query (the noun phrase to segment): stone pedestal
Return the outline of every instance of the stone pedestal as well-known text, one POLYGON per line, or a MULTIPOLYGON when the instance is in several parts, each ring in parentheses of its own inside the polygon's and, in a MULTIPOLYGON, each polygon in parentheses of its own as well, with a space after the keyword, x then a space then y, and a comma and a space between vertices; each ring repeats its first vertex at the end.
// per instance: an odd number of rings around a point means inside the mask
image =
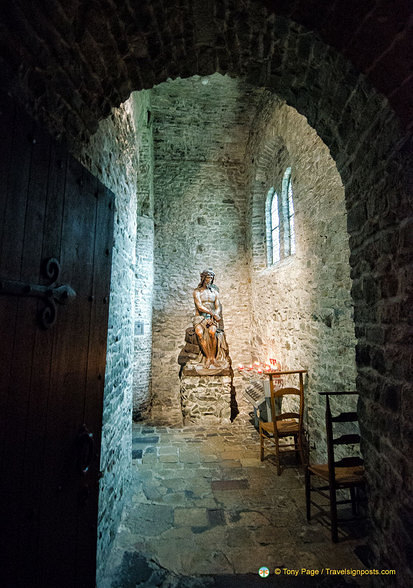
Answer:
POLYGON ((233 391, 233 377, 231 367, 221 371, 221 374, 201 375, 194 370, 189 370, 184 368, 181 378, 181 385, 180 390, 182 414, 183 414, 184 424, 195 423, 229 423, 231 415, 231 403, 233 391))

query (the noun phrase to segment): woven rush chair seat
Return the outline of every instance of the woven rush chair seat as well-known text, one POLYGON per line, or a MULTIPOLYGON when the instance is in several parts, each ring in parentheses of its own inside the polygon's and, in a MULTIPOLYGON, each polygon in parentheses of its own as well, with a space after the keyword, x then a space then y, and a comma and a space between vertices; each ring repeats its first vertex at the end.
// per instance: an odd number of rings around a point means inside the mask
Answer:
MULTIPOLYGON (((278 435, 281 436, 285 436, 289 435, 298 434, 299 430, 299 422, 295 419, 290 419, 292 420, 280 421, 277 423, 278 435)), ((266 423, 263 422, 261 425, 262 429, 269 433, 273 435, 274 433, 274 425, 272 422, 266 423)))
MULTIPOLYGON (((352 467, 335 467, 335 479, 336 483, 343 487, 346 484, 352 485, 356 483, 364 483, 365 479, 365 475, 364 466, 356 466, 352 467)), ((327 481, 329 480, 329 468, 328 464, 317 464, 308 466, 310 471, 317 476, 327 481)))

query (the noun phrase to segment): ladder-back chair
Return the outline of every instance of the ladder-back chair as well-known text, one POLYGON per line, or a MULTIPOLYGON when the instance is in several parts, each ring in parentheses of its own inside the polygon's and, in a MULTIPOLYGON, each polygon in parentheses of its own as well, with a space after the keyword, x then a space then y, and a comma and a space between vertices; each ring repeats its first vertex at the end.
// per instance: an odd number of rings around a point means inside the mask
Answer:
POLYGON ((330 405, 330 396, 337 396, 354 395, 358 392, 326 392, 320 394, 326 397, 326 407, 327 463, 319 464, 308 464, 306 468, 305 480, 307 521, 311 519, 311 504, 322 510, 318 504, 311 499, 311 492, 316 492, 329 500, 331 525, 331 535, 333 543, 338 541, 338 523, 343 522, 350 522, 358 514, 359 491, 365 483, 364 466, 362 458, 354 455, 336 458, 336 447, 341 447, 343 454, 345 447, 349 453, 351 448, 360 443, 360 435, 354 433, 341 435, 337 438, 334 431, 336 423, 357 423, 358 419, 356 412, 343 412, 333 417, 330 405), (338 519, 337 510, 337 505, 351 504, 352 508, 353 518, 338 519), (348 489, 350 493, 350 499, 337 500, 337 490, 348 489), (328 484, 320 486, 312 484, 313 478, 319 478, 328 484))
POLYGON ((265 443, 268 442, 274 444, 277 469, 277 475, 281 474, 280 458, 281 454, 286 453, 295 452, 297 456, 300 455, 302 464, 305 463, 303 447, 303 426, 304 396, 302 386, 299 389, 291 387, 287 387, 276 390, 271 390, 271 398, 270 396, 272 422, 265 422, 260 420, 259 424, 260 446, 260 458, 262 462, 264 458, 265 443), (288 397, 296 397, 298 404, 298 412, 282 412, 282 399, 288 397), (292 443, 280 443, 280 441, 290 437, 294 439, 292 443))

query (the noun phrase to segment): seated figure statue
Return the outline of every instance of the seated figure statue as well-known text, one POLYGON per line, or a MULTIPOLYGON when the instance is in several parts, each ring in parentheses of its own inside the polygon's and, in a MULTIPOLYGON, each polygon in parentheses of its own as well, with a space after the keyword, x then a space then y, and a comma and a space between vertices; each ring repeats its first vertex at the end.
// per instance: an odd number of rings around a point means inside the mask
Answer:
POLYGON ((226 368, 230 367, 230 361, 228 348, 223 327, 222 312, 218 288, 213 284, 215 275, 212 269, 201 272, 201 281, 193 292, 195 307, 195 315, 193 319, 193 329, 187 329, 186 336, 186 347, 182 350, 178 362, 183 366, 189 361, 197 371, 208 369, 208 373, 216 372, 226 368), (194 353, 197 348, 199 353, 194 353))
POLYGON ((201 281, 193 293, 195 305, 195 315, 193 319, 193 324, 202 353, 204 357, 204 365, 206 369, 212 366, 221 367, 222 363, 226 361, 228 350, 223 330, 219 328, 221 319, 222 307, 219 300, 218 290, 213 284, 215 273, 211 270, 204 270, 201 274, 201 281))

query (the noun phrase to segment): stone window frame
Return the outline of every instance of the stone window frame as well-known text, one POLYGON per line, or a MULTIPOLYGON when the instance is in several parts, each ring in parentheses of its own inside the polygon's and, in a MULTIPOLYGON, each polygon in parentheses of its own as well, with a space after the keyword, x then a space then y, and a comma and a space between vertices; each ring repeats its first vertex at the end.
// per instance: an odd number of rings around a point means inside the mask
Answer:
POLYGON ((266 237, 267 251, 267 268, 279 264, 282 260, 294 255, 296 250, 295 231, 295 213, 293 196, 292 175, 292 171, 291 166, 287 166, 282 178, 281 187, 281 193, 280 197, 273 186, 268 190, 265 202, 266 237), (278 247, 276 253, 274 247, 274 230, 277 229, 278 237, 278 247), (274 218, 274 210, 273 208, 274 198, 277 198, 277 218, 274 218))

